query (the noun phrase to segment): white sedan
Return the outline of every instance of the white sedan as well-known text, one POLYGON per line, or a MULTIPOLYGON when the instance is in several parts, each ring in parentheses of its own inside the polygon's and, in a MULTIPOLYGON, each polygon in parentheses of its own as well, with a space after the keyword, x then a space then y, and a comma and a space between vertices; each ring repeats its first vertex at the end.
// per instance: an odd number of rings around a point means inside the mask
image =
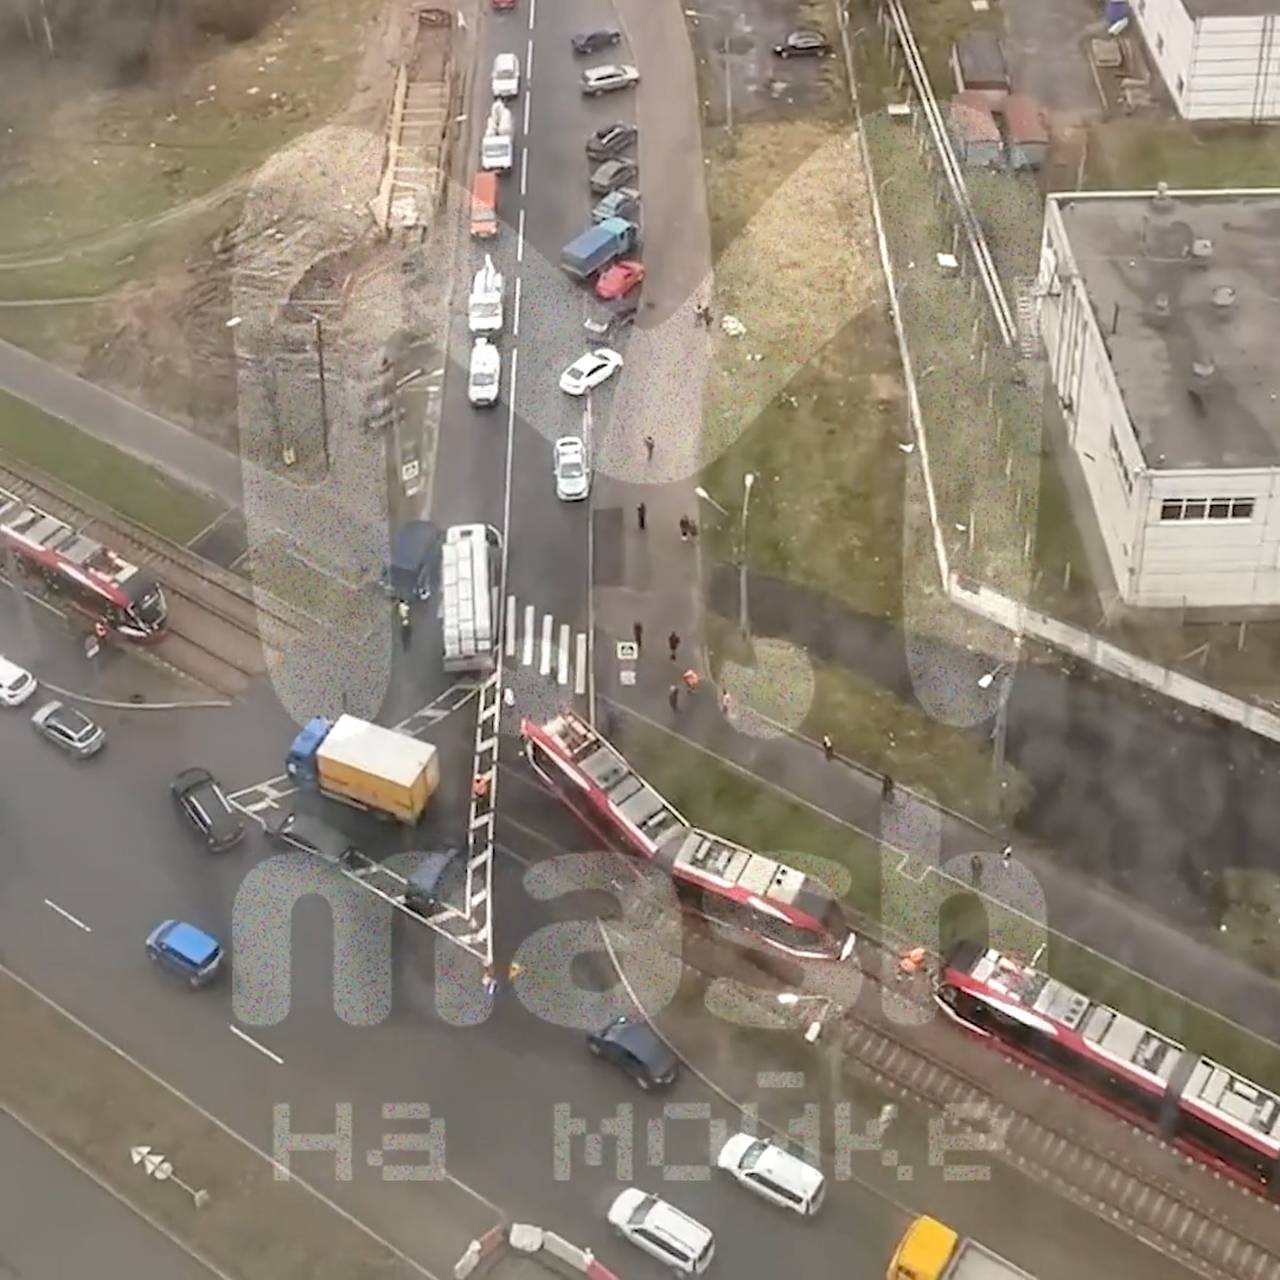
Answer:
POLYGON ((37 682, 30 672, 0 656, 0 705, 8 707, 17 707, 27 701, 36 691, 37 682))
POLYGON ((496 404, 499 397, 501 376, 501 360, 499 350, 489 341, 482 337, 476 339, 471 354, 468 383, 468 399, 473 406, 486 407, 496 404))
POLYGON ((805 1216, 815 1215, 823 1202, 825 1191, 825 1179, 821 1172, 769 1140, 745 1133, 740 1133, 728 1139, 717 1158, 717 1166, 731 1175, 743 1186, 773 1203, 805 1216))
POLYGON ((607 348, 599 348, 585 354, 565 370, 560 379, 560 389, 569 395, 580 396, 606 381, 623 366, 623 357, 617 352, 607 348))
POLYGON ((562 501, 581 501, 589 495, 592 474, 586 459, 585 447, 582 440, 574 435, 558 438, 554 446, 554 469, 556 496, 562 501))
POLYGON ((703 1274, 710 1265, 715 1251, 714 1236, 709 1229, 670 1204, 638 1188, 630 1187, 619 1194, 608 1211, 608 1222, 626 1239, 680 1274, 695 1276, 703 1274))

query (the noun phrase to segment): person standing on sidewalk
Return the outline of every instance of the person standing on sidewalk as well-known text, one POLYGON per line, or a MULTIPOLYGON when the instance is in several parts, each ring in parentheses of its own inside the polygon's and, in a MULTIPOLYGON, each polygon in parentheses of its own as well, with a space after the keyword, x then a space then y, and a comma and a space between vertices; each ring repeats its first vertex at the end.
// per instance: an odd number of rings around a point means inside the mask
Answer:
POLYGON ((633 632, 634 642, 638 651, 642 647, 643 625, 639 620, 633 622, 633 632))
POLYGON ((679 686, 673 683, 669 689, 668 698, 669 704, 672 711, 678 711, 679 707, 679 686))
POLYGON ((396 609, 400 626, 402 645, 406 650, 409 646, 411 635, 411 616, 410 607, 406 600, 401 599, 397 601, 396 609))
POLYGON ((721 713, 727 717, 731 714, 732 708, 732 699, 729 690, 725 689, 720 692, 719 702, 721 713))
POLYGON ((645 531, 646 527, 646 519, 647 509, 645 503, 641 502, 636 509, 637 523, 639 531, 645 531))
POLYGON ((676 660, 680 644, 680 637, 677 632, 673 630, 668 637, 668 641, 671 661, 676 660))
POLYGON ((681 515, 679 522, 680 535, 682 541, 687 541, 689 537, 689 521, 687 516, 681 515))
POLYGON ((970 864, 971 882, 975 887, 981 884, 983 867, 981 856, 976 852, 971 855, 970 864))
POLYGON ((895 787, 894 779, 887 773, 883 775, 882 784, 882 799, 889 800, 893 798, 895 787))
POLYGON ((651 434, 643 436, 643 442, 646 452, 646 460, 651 461, 653 457, 656 442, 653 436, 651 434))
POLYGON ((821 744, 825 759, 829 762, 834 760, 835 754, 834 744, 831 738, 828 734, 824 734, 821 740, 821 744))
POLYGON ((1006 843, 1001 850, 1002 863, 1005 868, 1010 868, 1012 859, 1013 848, 1011 843, 1006 843))

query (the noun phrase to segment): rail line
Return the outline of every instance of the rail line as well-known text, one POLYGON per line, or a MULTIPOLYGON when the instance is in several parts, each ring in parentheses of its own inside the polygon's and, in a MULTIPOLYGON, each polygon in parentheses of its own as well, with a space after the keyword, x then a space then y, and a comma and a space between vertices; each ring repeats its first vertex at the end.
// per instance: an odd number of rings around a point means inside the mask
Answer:
POLYGON ((1017 342, 1016 324, 982 229, 971 201, 928 75, 927 70, 901 0, 885 0, 877 12, 881 14, 887 12, 933 138, 935 148, 973 256, 974 262, 990 304, 1002 342, 1008 348, 1017 342))

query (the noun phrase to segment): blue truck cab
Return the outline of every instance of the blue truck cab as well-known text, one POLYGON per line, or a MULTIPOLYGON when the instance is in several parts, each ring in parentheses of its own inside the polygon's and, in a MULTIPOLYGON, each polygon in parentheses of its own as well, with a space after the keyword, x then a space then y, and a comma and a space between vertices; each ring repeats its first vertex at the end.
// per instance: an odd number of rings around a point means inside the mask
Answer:
POLYGON ((317 717, 310 720, 297 734, 286 756, 286 771, 289 777, 305 788, 318 789, 318 778, 315 760, 316 753, 333 726, 333 722, 323 717, 317 717))
POLYGON ((562 251, 561 266, 570 274, 580 279, 587 279, 619 257, 632 251, 638 245, 639 229, 636 224, 623 218, 611 217, 594 224, 565 245, 562 251))

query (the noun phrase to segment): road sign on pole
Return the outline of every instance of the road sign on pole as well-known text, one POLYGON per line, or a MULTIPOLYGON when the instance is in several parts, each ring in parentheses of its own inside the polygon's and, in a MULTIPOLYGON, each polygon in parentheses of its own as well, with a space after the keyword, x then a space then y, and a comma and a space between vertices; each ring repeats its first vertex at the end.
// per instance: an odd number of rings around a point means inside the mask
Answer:
POLYGON ((154 1151, 149 1145, 136 1145, 130 1147, 130 1157, 133 1164, 141 1166, 146 1176, 153 1178, 159 1182, 171 1181, 190 1196, 196 1208, 202 1208, 209 1202, 210 1196, 206 1190, 193 1188, 176 1176, 172 1164, 165 1155, 154 1151))

